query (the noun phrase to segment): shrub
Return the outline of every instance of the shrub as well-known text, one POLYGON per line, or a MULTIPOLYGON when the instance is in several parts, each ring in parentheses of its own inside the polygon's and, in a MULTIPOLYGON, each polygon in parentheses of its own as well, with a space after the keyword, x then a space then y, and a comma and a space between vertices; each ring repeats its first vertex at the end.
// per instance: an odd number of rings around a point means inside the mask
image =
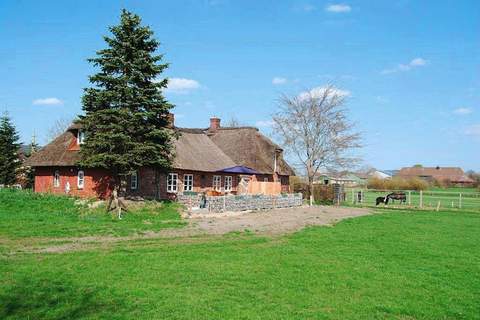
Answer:
POLYGON ((370 178, 367 183, 367 188, 372 189, 382 190, 386 189, 385 185, 385 181, 384 179, 376 178, 370 178))
POLYGON ((386 179, 372 178, 368 180, 367 188, 371 189, 384 190, 426 190, 429 186, 427 182, 419 178, 413 178, 405 179, 398 177, 394 177, 390 179, 386 179))
MULTIPOLYGON (((334 198, 334 194, 333 185, 314 184, 313 189, 313 193, 315 202, 324 204, 333 203, 334 198)), ((292 188, 295 193, 302 193, 304 199, 309 199, 310 195, 308 188, 308 184, 304 182, 298 181, 292 184, 292 188)))
POLYGON ((315 201, 323 204, 332 203, 333 203, 334 197, 334 192, 333 185, 320 185, 316 184, 318 185, 314 185, 313 193, 315 201))

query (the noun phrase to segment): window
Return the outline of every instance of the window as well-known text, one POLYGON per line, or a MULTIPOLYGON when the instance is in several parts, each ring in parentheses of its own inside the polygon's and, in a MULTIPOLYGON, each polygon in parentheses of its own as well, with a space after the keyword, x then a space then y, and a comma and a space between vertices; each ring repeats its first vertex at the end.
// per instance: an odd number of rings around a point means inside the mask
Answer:
POLYGON ((185 174, 184 177, 184 191, 193 191, 193 175, 191 174, 185 174))
POLYGON ((139 173, 135 172, 131 174, 130 187, 131 190, 136 190, 138 187, 138 174, 139 173))
POLYGON ((221 176, 215 176, 217 175, 213 176, 213 189, 216 191, 220 191, 221 189, 221 176))
POLYGON ((60 175, 58 170, 57 169, 54 173, 54 177, 53 184, 54 187, 59 187, 60 185, 60 175))
POLYGON ((224 179, 224 184, 225 192, 231 192, 232 190, 232 176, 225 176, 224 179))
POLYGON ((78 144, 83 144, 85 139, 85 133, 83 131, 79 130, 77 136, 77 140, 78 144))
POLYGON ((264 182, 268 182, 269 181, 268 177, 265 177, 264 180, 264 182))
POLYGON ((79 172, 78 170, 77 181, 77 185, 78 189, 83 189, 84 187, 84 182, 85 184, 84 177, 84 171, 80 170, 79 172))
POLYGON ((178 178, 178 174, 176 173, 169 173, 167 179, 167 192, 174 193, 176 193, 178 189, 177 188, 178 178))

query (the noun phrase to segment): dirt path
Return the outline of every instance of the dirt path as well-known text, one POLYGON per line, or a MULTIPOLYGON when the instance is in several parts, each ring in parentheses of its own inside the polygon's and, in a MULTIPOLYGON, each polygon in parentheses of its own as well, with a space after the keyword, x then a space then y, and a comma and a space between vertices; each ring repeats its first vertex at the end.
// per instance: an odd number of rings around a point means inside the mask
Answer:
POLYGON ((278 209, 262 212, 252 212, 227 216, 210 217, 194 218, 189 220, 197 225, 197 229, 202 230, 206 233, 211 234, 223 234, 236 231, 243 231, 248 230, 257 233, 275 235, 294 232, 310 225, 324 225, 331 224, 343 219, 365 215, 369 213, 367 209, 353 208, 348 208, 320 206, 308 207, 278 209))
MULTIPOLYGON (((220 235, 232 232, 250 231, 257 234, 270 235, 278 235, 295 232, 307 226, 318 225, 330 225, 340 220, 369 214, 369 210, 360 208, 345 208, 337 207, 317 206, 315 207, 306 207, 279 209, 267 211, 240 213, 233 213, 200 217, 193 217, 188 219, 188 224, 185 228, 177 229, 167 229, 159 231, 121 237, 107 236, 97 236, 66 238, 47 238, 37 239, 35 246, 21 245, 16 248, 16 252, 50 253, 58 253, 108 247, 117 242, 147 239, 185 238, 203 235, 220 235)), ((32 240, 24 239, 28 242, 32 240)))

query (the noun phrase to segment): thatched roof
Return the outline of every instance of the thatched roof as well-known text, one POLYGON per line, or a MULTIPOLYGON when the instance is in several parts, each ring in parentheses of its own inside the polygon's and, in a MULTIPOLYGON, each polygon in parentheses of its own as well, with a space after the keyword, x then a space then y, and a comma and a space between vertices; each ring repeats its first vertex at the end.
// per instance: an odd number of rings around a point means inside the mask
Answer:
POLYGON ((235 163, 210 140, 208 136, 202 133, 197 133, 181 132, 179 139, 175 141, 175 147, 176 153, 174 163, 174 167, 178 169, 185 169, 199 171, 213 172, 221 170, 228 167, 235 166, 235 163))
POLYGON ((35 153, 29 158, 26 161, 26 165, 35 167, 46 166, 74 166, 75 164, 80 158, 78 150, 69 150, 69 147, 74 139, 76 138, 73 132, 69 130, 65 132, 61 135, 35 153))
MULTIPOLYGON (((180 133, 179 137, 175 142, 175 153, 174 168, 186 170, 213 172, 239 165, 249 167, 261 173, 269 174, 273 172, 274 155, 277 151, 277 171, 284 175, 293 175, 293 171, 281 157, 281 149, 269 139, 261 134, 255 127, 241 127, 239 128, 222 128, 214 132, 210 132, 206 129, 174 128, 180 133)), ((27 160, 27 164, 34 167, 45 166, 75 166, 80 159, 79 150, 69 150, 75 137, 76 130, 81 128, 76 124, 60 136, 33 155, 27 160)))
POLYGON ((284 175, 293 175, 294 172, 281 156, 282 149, 265 136, 259 132, 258 128, 250 127, 239 127, 237 128, 221 128, 213 133, 208 133, 211 140, 228 156, 238 165, 244 166, 252 168, 261 173, 273 173, 274 159, 275 152, 277 152, 277 172, 284 175))

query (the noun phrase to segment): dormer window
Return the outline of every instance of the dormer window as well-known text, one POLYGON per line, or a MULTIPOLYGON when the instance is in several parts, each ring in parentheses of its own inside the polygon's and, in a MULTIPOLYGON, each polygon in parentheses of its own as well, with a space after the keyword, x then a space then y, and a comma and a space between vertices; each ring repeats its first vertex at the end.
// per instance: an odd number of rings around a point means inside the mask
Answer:
POLYGON ((77 142, 79 145, 84 143, 85 135, 85 133, 83 131, 79 130, 77 136, 77 142))

